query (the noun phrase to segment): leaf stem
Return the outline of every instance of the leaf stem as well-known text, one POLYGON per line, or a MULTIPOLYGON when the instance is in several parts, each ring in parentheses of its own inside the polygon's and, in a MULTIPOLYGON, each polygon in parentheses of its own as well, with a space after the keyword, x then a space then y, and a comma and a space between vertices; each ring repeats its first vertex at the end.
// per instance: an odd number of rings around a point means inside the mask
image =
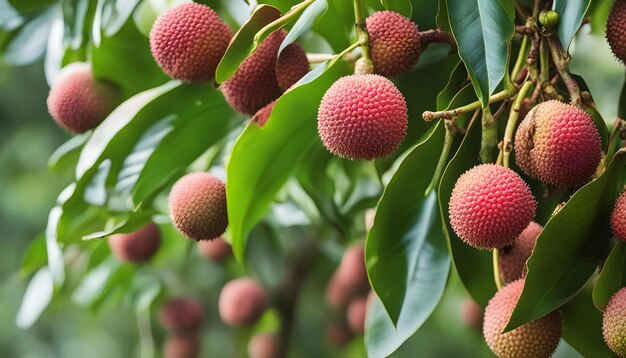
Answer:
POLYGON ((510 112, 505 131, 503 142, 503 166, 509 168, 509 162, 510 154, 513 148, 513 144, 512 139, 515 129, 517 123, 519 118, 519 114, 522 102, 532 87, 532 81, 525 81, 517 95, 510 112))
POLYGON ((497 129, 496 122, 488 105, 481 110, 483 114, 482 119, 481 146, 479 154, 482 163, 489 163, 493 162, 493 150, 497 145, 497 129))
POLYGON ((438 163, 431 181, 425 192, 425 196, 428 196, 437 186, 440 180, 447 163, 448 159, 454 140, 454 138, 459 131, 454 119, 444 119, 445 127, 445 135, 443 148, 439 158, 438 163))
POLYGON ((582 103, 579 85, 572 76, 569 70, 569 56, 564 51, 556 35, 552 35, 547 37, 546 37, 548 41, 553 60, 561 78, 565 84, 570 95, 570 100, 571 104, 580 107, 582 103))
MULTIPOLYGON (((423 120, 430 121, 438 119, 448 119, 455 118, 463 114, 471 112, 481 108, 481 102, 478 100, 476 101, 455 109, 443 111, 434 112, 428 111, 423 112, 423 120)), ((489 104, 501 101, 509 98, 513 96, 517 93, 517 88, 513 86, 514 87, 509 88, 497 93, 492 95, 489 99, 489 104)))
POLYGON ((510 78, 514 79, 518 76, 522 69, 525 64, 525 60, 527 57, 526 51, 529 43, 529 36, 524 36, 519 50, 518 56, 514 65, 510 78))
POLYGON ((493 249, 492 252, 493 263, 494 281, 498 290, 502 289, 502 281, 500 275, 499 269, 499 265, 498 260, 499 262, 499 250, 497 249, 493 249))

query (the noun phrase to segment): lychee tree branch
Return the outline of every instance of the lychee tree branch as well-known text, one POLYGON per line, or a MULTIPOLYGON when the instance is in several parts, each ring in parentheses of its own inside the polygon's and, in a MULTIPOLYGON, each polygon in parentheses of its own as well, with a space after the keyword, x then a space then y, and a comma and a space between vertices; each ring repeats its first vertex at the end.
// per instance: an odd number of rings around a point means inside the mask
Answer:
MULTIPOLYGON (((355 28, 361 48, 362 58, 371 65, 371 57, 369 43, 369 35, 366 27, 364 7, 363 4, 363 0, 353 0, 354 11, 355 15, 355 28)), ((373 69, 373 63, 372 66, 373 69)))
POLYGON ((482 163, 493 163, 493 151, 497 144, 497 124, 495 119, 491 112, 490 108, 491 107, 487 106, 482 109, 482 120, 481 122, 482 126, 481 137, 481 146, 479 154, 482 163))
POLYGON ((452 34, 446 31, 439 29, 434 29, 420 32, 420 44, 423 51, 429 44, 434 43, 445 43, 449 44, 454 48, 456 48, 456 43, 452 34))
POLYGON ((546 37, 548 42, 554 63, 561 78, 567 87, 570 97, 570 104, 580 107, 582 103, 579 85, 578 84, 569 71, 569 57, 565 52, 562 47, 559 40, 556 37, 556 35, 546 37))
POLYGON ((510 154, 513 148, 513 144, 512 139, 515 129, 517 123, 519 118, 519 114, 522 102, 532 87, 532 81, 525 81, 517 95, 510 112, 509 117, 505 131, 503 142, 503 146, 502 150, 503 154, 503 166, 509 168, 509 162, 510 154))
MULTIPOLYGON (((478 100, 469 104, 450 110, 434 112, 428 111, 423 112, 423 119, 427 121, 431 121, 439 119, 450 119, 455 118, 463 114, 469 113, 481 108, 481 102, 478 100)), ((518 88, 512 87, 492 95, 489 99, 490 104, 498 102, 509 98, 515 95, 518 88)))

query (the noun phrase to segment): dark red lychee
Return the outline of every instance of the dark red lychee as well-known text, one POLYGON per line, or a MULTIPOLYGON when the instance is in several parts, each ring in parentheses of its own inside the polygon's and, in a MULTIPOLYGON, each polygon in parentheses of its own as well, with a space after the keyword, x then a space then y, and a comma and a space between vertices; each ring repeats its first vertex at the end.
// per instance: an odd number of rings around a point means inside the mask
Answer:
POLYGON ((161 309, 160 318, 162 325, 167 329, 173 332, 181 334, 195 333, 202 326, 204 311, 199 302, 192 298, 188 297, 180 297, 169 300, 161 309))
POLYGON ((620 195, 615 204, 611 217, 610 225, 613 233, 621 242, 626 242, 626 192, 620 195))
POLYGON ((542 226, 535 222, 531 222, 516 239, 513 245, 505 247, 499 250, 498 257, 498 263, 501 279, 505 282, 511 282, 526 276, 526 262, 530 257, 534 248, 537 239, 542 230, 542 226))
POLYGON ((148 261, 155 255, 159 248, 161 243, 161 233, 159 228, 155 223, 150 223, 139 229, 131 233, 117 234, 109 236, 108 243, 115 256, 124 261, 134 263, 140 263, 148 261))
POLYGON ((219 312, 222 319, 226 324, 237 326, 248 326, 254 324, 262 315, 265 311, 268 305, 268 297, 264 288, 254 280, 247 278, 239 278, 229 282, 222 288, 219 299, 219 312))

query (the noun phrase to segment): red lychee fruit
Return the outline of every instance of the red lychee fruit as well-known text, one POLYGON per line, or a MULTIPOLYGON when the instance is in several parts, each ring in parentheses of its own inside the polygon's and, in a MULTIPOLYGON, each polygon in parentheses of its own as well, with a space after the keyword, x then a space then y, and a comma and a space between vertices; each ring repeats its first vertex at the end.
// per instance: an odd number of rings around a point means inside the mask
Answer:
POLYGON ((190 335, 175 335, 168 337, 165 343, 163 351, 164 351, 164 358, 195 358, 199 357, 201 348, 201 342, 198 336, 194 334, 190 335))
POLYGON ((191 2, 173 7, 158 17, 150 32, 150 45, 153 56, 164 72, 174 79, 189 83, 209 82, 215 75, 216 67, 226 51, 233 34, 228 25, 208 6, 191 2))
POLYGON ((406 135, 408 119, 406 102, 402 94, 390 80, 378 75, 365 74, 346 76, 336 81, 323 96, 318 112, 318 131, 325 147, 334 154, 352 160, 372 160, 386 157, 396 150, 406 135))
POLYGON ((345 324, 337 323, 331 323, 327 328, 326 334, 327 338, 330 343, 332 347, 337 348, 337 349, 342 347, 349 342, 352 338, 352 334, 349 328, 345 324))
POLYGON ((375 72, 381 75, 391 77, 399 75, 407 71, 416 64, 421 53, 421 48, 420 33, 417 25, 407 18, 398 13, 391 11, 380 11, 374 13, 366 19, 366 25, 369 35, 371 54, 375 72))
POLYGON ((198 242, 198 249, 201 254, 208 259, 215 262, 222 262, 228 258, 232 256, 232 250, 231 245, 226 242, 222 237, 220 237, 213 240, 207 241, 202 241, 198 242))
POLYGON ((277 335, 270 333, 260 333, 262 334, 257 334, 250 339, 248 346, 248 354, 250 358, 279 358, 284 357, 284 352, 283 345, 281 339, 277 335))
POLYGON ((483 318, 484 312, 483 308, 470 298, 466 298, 462 303, 460 310, 460 314, 462 322, 467 326, 475 330, 480 332, 482 330, 483 322, 483 318))
POLYGON ((140 263, 148 261, 155 255, 159 248, 161 243, 161 233, 159 228, 155 223, 150 223, 131 233, 116 234, 109 237, 108 243, 115 256, 124 261, 132 263, 140 263))
POLYGON ((262 286, 253 280, 248 278, 239 278, 229 282, 222 288, 219 299, 219 312, 222 319, 225 323, 235 326, 248 326, 253 324, 260 318, 267 308, 269 299, 265 290, 262 286))
POLYGON ((610 224, 612 232, 621 242, 626 242, 626 192, 620 195, 616 202, 612 213, 611 218, 610 224))
POLYGON ((502 358, 511 358, 528 357, 547 358, 551 356, 557 348, 561 336, 562 318, 560 312, 555 311, 541 318, 523 325, 507 333, 501 333, 508 321, 523 289, 524 281, 520 279, 509 284, 499 291, 495 295, 489 302, 485 310, 483 329, 483 333, 486 341, 491 350, 498 356, 502 358))
POLYGON ((542 226, 535 222, 531 222, 516 239, 513 245, 505 247, 499 250, 498 255, 498 263, 501 279, 505 282, 511 282, 526 276, 526 269, 525 264, 531 255, 538 237, 542 230, 542 226))
POLYGON ((162 308, 160 314, 160 319, 163 326, 170 331, 180 334, 187 334, 197 332, 203 323, 204 310, 198 301, 190 297, 180 297, 169 300, 162 308))
POLYGON ((528 186, 520 176, 512 170, 495 164, 483 164, 474 167, 460 176, 455 185, 450 199, 449 211, 450 221, 455 233, 466 243, 476 248, 483 249, 492 249, 501 248, 513 244, 516 238, 528 225, 535 215, 537 205, 528 186))
POLYGON ((47 101, 48 111, 57 123, 66 130, 73 133, 83 133, 98 126, 112 111, 119 101, 119 92, 116 86, 108 82, 94 79, 90 66, 86 63, 73 63, 63 68, 59 76, 50 91, 47 101))
POLYGON ((169 207, 171 219, 178 231, 188 238, 196 241, 203 240, 211 240, 223 235, 228 225, 225 183, 208 173, 201 172, 188 174, 179 179, 173 187, 169 196, 169 207))
POLYGON ((260 109, 279 97, 285 91, 307 73, 310 68, 304 51, 300 45, 293 43, 286 47, 277 61, 278 50, 287 33, 283 30, 278 30, 267 37, 249 57, 243 61, 233 76, 222 84, 221 88, 229 105, 237 111, 245 114, 252 115, 260 109))
POLYGON ((365 329, 365 324, 367 309, 367 304, 368 300, 367 297, 359 297, 352 300, 348 307, 347 314, 347 321, 351 331, 356 334, 360 334, 364 333, 365 329))
POLYGON ((608 17, 606 31, 606 38, 614 54, 622 63, 626 63, 626 0, 616 0, 613 5, 608 17))
POLYGON ((341 263, 336 272, 337 280, 344 286, 356 291, 369 289, 369 284, 365 262, 365 254, 363 242, 361 242, 348 247, 343 255, 341 263))
POLYGON ((612 296, 604 310, 603 319, 603 334, 605 341, 611 350, 621 357, 626 357, 626 286, 612 296))
POLYGON ((515 139, 515 157, 517 163, 524 173, 545 183, 563 187, 578 187, 588 182, 596 170, 601 158, 601 138, 591 116, 580 108, 555 100, 551 100, 537 105, 528 113, 518 128, 515 139))
POLYGON ((277 101, 278 100, 274 100, 267 105, 262 108, 258 111, 252 116, 251 121, 253 121, 257 123, 259 127, 263 127, 266 123, 270 116, 277 101))
POLYGON ((326 290, 326 301, 329 307, 335 310, 340 311, 345 309, 348 305, 351 299, 354 294, 353 290, 349 287, 343 285, 342 282, 337 279, 337 273, 335 272, 329 281, 326 290))

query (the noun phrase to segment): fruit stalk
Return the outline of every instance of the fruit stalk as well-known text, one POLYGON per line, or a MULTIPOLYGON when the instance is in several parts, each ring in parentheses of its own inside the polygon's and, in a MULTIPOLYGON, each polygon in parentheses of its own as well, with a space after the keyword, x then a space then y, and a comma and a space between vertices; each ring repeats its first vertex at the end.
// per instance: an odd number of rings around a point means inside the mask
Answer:
POLYGON ((369 35, 366 26, 364 9, 363 8, 363 0, 354 0, 353 2, 355 17, 355 28, 361 48, 362 53, 362 57, 366 62, 371 63, 371 56, 369 44, 369 35))
POLYGON ((487 106, 482 109, 483 117, 482 115, 482 122, 481 147, 479 154, 482 163, 489 163, 493 162, 493 150, 497 144, 497 128, 496 121, 490 110, 489 106, 487 106))
POLYGON ((499 269, 499 250, 497 249, 493 249, 492 252, 493 265, 494 279, 495 284, 498 290, 501 290, 503 286, 499 269))
POLYGON ((452 34, 446 31, 439 29, 434 29, 420 32, 420 42, 422 51, 431 43, 445 43, 450 44, 454 48, 456 48, 456 43, 454 38, 452 34))
POLYGON ((570 104, 581 107, 582 103, 579 86, 571 74, 568 67, 569 60, 555 34, 547 38, 553 60, 557 68, 558 73, 565 84, 570 95, 570 104))
POLYGON ((513 148, 513 144, 512 140, 516 125, 519 118, 519 114, 521 105, 524 99, 532 87, 532 81, 526 81, 522 86, 517 96, 511 109, 509 117, 505 131, 503 142, 503 164, 505 167, 509 167, 509 160, 510 154, 513 148))
MULTIPOLYGON (((448 159, 454 139, 454 138, 459 131, 454 119, 445 119, 445 128, 446 130, 445 134, 444 143, 436 169, 432 179, 430 183, 425 192, 425 196, 428 196, 432 190, 434 190, 438 185, 446 165, 448 161, 448 159)), ((477 117, 478 110, 472 119, 472 122, 477 117)))

